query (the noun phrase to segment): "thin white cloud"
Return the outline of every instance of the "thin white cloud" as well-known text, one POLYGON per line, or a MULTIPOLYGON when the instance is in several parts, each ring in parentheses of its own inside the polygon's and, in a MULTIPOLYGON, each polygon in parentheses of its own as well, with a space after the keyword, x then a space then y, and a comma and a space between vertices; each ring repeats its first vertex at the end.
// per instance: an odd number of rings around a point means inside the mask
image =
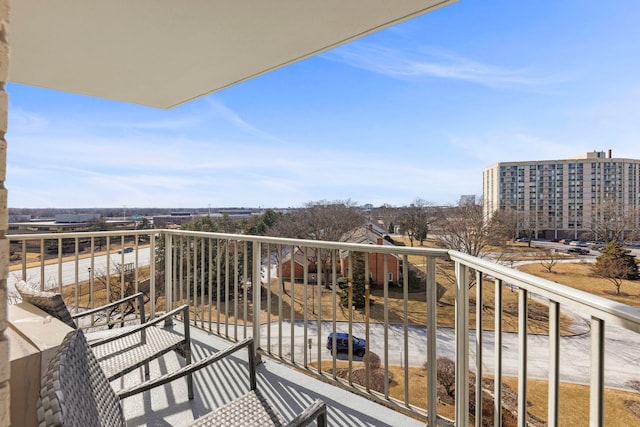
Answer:
POLYGON ((45 128, 50 123, 47 119, 41 115, 27 110, 19 106, 9 105, 9 119, 10 123, 8 131, 11 132, 30 132, 45 128))
POLYGON ((484 63, 450 53, 431 49, 421 49, 417 51, 404 50, 365 43, 354 43, 334 50, 322 55, 326 59, 342 63, 361 69, 395 78, 433 77, 438 78, 460 80, 488 86, 537 86, 550 83, 550 80, 530 75, 524 70, 518 69, 512 69, 484 63))
POLYGON ((86 124, 100 128, 117 129, 137 130, 144 131, 178 131, 182 130, 186 131, 191 130, 196 126, 206 122, 206 117, 203 115, 192 114, 188 116, 176 117, 170 119, 164 118, 160 118, 152 120, 146 120, 116 121, 116 122, 100 120, 98 119, 86 124))
POLYGON ((215 115, 220 117, 236 127, 252 135, 274 142, 281 143, 286 143, 282 139, 263 130, 256 127, 245 120, 238 114, 220 101, 212 97, 206 97, 205 100, 215 115))
POLYGON ((448 141, 455 151, 466 157, 477 160, 482 168, 487 167, 499 162, 505 162, 539 160, 552 160, 570 158, 593 150, 584 144, 576 144, 571 141, 559 141, 545 138, 537 135, 520 132, 502 132, 489 135, 464 136, 460 135, 448 135, 448 141))

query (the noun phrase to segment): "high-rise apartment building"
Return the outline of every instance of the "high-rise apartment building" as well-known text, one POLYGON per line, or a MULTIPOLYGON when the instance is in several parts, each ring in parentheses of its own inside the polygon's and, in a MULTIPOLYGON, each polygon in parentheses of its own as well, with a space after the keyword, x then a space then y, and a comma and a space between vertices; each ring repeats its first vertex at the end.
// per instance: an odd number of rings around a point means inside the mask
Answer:
POLYGON ((609 221, 611 226, 623 223, 624 232, 638 230, 640 218, 640 160, 617 158, 612 158, 612 151, 590 152, 571 159, 498 163, 483 170, 483 207, 486 215, 491 215, 497 211, 513 212, 517 219, 517 231, 533 231, 534 236, 540 238, 607 238, 607 236, 598 236, 598 230, 606 229, 609 221))

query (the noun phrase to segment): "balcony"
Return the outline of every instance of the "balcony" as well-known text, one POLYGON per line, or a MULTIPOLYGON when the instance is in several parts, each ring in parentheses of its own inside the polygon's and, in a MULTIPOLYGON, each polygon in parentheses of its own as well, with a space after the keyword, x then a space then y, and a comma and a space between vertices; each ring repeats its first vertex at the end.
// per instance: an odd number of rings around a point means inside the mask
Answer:
MULTIPOLYGON (((635 349, 640 348, 640 310, 454 251, 412 247, 313 241, 173 230, 142 230, 137 231, 8 235, 14 260, 8 283, 10 301, 12 284, 21 279, 42 288, 61 292, 72 310, 83 310, 139 289, 148 294, 151 317, 185 303, 190 305, 195 358, 252 335, 263 362, 259 368, 259 382, 268 386, 269 396, 286 415, 300 410, 292 401, 310 402, 318 396, 329 405, 329 425, 482 425, 559 425, 572 412, 584 412, 583 421, 592 425, 615 424, 611 400, 640 401, 628 381, 640 381, 640 363, 635 349), (379 367, 360 356, 352 340, 344 353, 332 354, 326 347, 328 333, 344 332, 365 340, 365 353, 379 355, 379 367), (456 368, 451 401, 438 398, 436 360, 442 356, 452 359, 456 368), (584 408, 567 408, 565 403, 574 401, 565 385, 584 384, 584 408), (366 277, 361 308, 356 290, 358 277, 366 277), (541 391, 546 397, 542 410, 531 402, 541 391), (438 302, 445 281, 451 280, 447 299, 438 302), (469 408, 482 408, 482 417, 475 417, 469 408)), ((197 377, 196 401, 179 400, 181 383, 125 401, 124 407, 131 425, 139 425, 157 416, 156 424, 181 425, 232 398, 238 390, 233 366, 225 366, 222 373, 226 383, 213 383, 207 372, 197 377)), ((165 372, 175 368, 179 360, 170 354, 155 364, 154 369, 165 372)), ((122 382, 140 382, 140 374, 129 374, 122 382)))

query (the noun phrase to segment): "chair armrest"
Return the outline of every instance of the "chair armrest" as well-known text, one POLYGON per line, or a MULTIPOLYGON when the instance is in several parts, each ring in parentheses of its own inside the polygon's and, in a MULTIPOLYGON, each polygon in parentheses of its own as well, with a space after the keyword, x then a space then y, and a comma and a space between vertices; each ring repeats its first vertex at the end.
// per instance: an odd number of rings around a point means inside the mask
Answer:
POLYGON ((144 295, 142 292, 138 292, 138 293, 99 307, 76 313, 71 315, 72 319, 74 319, 94 314, 111 308, 134 299, 139 299, 138 303, 144 318, 144 295))
MULTIPOLYGON (((173 310, 168 312, 161 316, 157 317, 152 320, 137 326, 133 328, 129 328, 125 331, 119 334, 102 339, 90 342, 88 346, 94 347, 114 341, 126 336, 128 336, 140 332, 161 322, 183 311, 188 320, 189 309, 188 305, 183 305, 173 310)), ((187 322, 185 322, 185 329, 189 327, 187 322)))
MULTIPOLYGON (((168 383, 174 380, 195 372, 203 368, 221 360, 230 355, 248 346, 250 356, 254 351, 253 337, 249 337, 227 348, 217 352, 207 357, 185 366, 178 370, 131 387, 117 392, 118 397, 121 399, 137 394, 168 383)), ((253 358, 249 356, 249 363, 253 364, 253 358)), ((255 374, 253 377, 253 384, 255 384, 255 374)), ((253 369, 250 365, 250 371, 256 372, 253 369)), ((251 388, 255 390, 255 385, 251 388)))
POLYGON ((327 423, 326 409, 326 405, 321 399, 317 399, 309 406, 286 425, 286 427, 303 427, 308 425, 317 419, 317 427, 326 427, 327 423))

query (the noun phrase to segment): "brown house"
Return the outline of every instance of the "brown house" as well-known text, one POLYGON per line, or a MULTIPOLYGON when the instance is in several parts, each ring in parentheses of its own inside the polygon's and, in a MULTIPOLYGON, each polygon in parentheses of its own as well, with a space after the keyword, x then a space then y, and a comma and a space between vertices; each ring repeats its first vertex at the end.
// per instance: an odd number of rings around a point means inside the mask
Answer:
MULTIPOLYGON (((371 284, 384 284, 385 282, 396 285, 400 284, 402 279, 402 262, 399 257, 393 254, 369 253, 369 278, 371 284), (387 278, 384 274, 384 258, 387 257, 387 278)), ((348 241, 350 243, 372 244, 385 246, 389 245, 393 246, 393 243, 385 239, 386 232, 382 229, 370 223, 368 226, 356 231, 348 241)), ((340 259, 340 274, 344 276, 348 275, 349 256, 347 251, 342 251, 340 259)))
MULTIPOLYGON (((294 281, 299 282, 304 281, 304 274, 305 256, 303 252, 296 248, 292 257, 290 252, 283 258, 282 265, 282 275, 285 280, 291 278, 292 270, 293 268, 293 275, 294 281)), ((317 269, 315 259, 315 252, 310 250, 307 254, 307 265, 308 279, 309 283, 317 283, 317 275, 316 277, 317 269)))
MULTIPOLYGON (((384 284, 385 280, 390 284, 399 285, 402 280, 402 262, 397 256, 392 254, 369 253, 369 278, 371 284, 384 284), (384 260, 387 256, 387 277, 384 273, 384 260)), ((296 248, 292 257, 290 252, 282 259, 282 275, 285 280, 292 278, 292 269, 294 281, 300 282, 304 280, 305 255, 296 248)), ((394 245, 384 238, 385 231, 375 226, 371 224, 354 232, 346 242, 379 245, 394 245)), ((317 283, 317 263, 314 252, 310 250, 307 254, 307 270, 309 283, 317 283)), ((341 251, 338 263, 338 275, 345 278, 348 274, 349 251, 341 251)))

